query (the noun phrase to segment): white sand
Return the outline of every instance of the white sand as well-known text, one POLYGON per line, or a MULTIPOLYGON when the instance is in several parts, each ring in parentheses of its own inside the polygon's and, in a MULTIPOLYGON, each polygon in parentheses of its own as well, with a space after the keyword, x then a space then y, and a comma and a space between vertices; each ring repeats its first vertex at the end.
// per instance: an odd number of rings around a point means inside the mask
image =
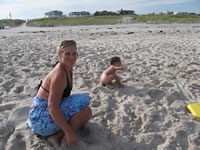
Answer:
POLYGON ((93 119, 85 126, 90 130, 90 134, 83 137, 79 136, 79 144, 68 149, 64 142, 59 149, 82 150, 188 150, 196 150, 200 149, 200 121, 195 118, 186 108, 187 104, 195 102, 200 102, 200 24, 149 25, 143 24, 136 24, 132 25, 81 26, 73 27, 35 28, 22 27, 5 30, 0 30, 0 141, 0 150, 41 150, 54 149, 45 139, 39 138, 30 131, 26 126, 27 116, 35 94, 37 85, 51 69, 51 65, 56 61, 56 48, 61 41, 65 39, 74 39, 78 42, 79 59, 74 71, 74 86, 73 93, 87 93, 92 97, 91 101, 91 105, 93 112, 93 119), (102 72, 109 64, 109 58, 113 56, 120 56, 124 65, 131 68, 131 72, 117 72, 125 86, 124 90, 116 87, 110 90, 97 83, 102 72))

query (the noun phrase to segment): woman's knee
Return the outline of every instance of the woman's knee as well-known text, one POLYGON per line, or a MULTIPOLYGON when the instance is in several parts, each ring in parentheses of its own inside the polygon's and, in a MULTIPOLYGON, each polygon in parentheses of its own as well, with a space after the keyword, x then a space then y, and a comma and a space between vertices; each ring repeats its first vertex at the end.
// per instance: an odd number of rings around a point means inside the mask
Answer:
POLYGON ((85 117, 86 116, 88 116, 84 118, 88 120, 92 117, 92 111, 90 107, 88 106, 84 108, 85 117))
POLYGON ((90 107, 88 105, 88 112, 89 120, 92 116, 92 111, 90 107))

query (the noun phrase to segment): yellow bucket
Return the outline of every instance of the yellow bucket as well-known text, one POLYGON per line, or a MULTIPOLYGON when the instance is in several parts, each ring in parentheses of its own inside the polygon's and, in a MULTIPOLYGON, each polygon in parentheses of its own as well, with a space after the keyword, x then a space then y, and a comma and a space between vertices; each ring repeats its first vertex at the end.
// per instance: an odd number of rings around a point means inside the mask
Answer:
POLYGON ((194 116, 198 119, 200 120, 200 103, 193 103, 188 105, 187 106, 188 110, 189 109, 193 116, 194 116))

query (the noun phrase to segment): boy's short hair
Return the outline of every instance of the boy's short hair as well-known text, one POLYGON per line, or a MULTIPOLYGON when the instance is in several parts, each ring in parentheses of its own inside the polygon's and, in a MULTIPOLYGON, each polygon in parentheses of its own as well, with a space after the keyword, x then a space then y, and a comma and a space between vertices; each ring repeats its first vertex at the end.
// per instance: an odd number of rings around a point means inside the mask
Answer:
POLYGON ((110 64, 112 65, 116 62, 120 62, 121 63, 120 57, 115 56, 114 58, 113 56, 110 60, 110 64))

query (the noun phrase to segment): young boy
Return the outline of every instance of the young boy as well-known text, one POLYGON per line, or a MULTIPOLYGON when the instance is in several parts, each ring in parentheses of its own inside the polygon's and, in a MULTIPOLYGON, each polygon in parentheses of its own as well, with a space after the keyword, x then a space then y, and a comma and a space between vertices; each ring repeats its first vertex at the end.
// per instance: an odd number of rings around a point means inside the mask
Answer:
POLYGON ((115 74, 117 70, 126 70, 130 72, 130 69, 129 69, 125 67, 121 67, 121 61, 119 57, 112 57, 110 61, 110 65, 112 65, 108 67, 102 74, 100 78, 100 83, 108 88, 112 88, 111 84, 113 79, 114 80, 117 82, 119 88, 123 88, 123 86, 120 81, 119 77, 115 74))

